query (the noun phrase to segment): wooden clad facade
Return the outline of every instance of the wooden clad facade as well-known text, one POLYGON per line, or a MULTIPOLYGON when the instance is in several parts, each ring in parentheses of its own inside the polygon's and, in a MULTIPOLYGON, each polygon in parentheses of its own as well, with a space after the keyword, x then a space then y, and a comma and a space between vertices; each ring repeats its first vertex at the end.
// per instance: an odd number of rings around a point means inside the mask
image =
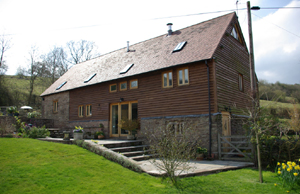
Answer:
POLYGON ((245 113, 246 107, 250 107, 251 103, 249 99, 250 93, 250 78, 249 57, 247 48, 239 27, 238 23, 237 18, 234 17, 230 25, 227 29, 215 53, 215 58, 217 94, 218 111, 224 110, 224 107, 231 108, 233 113, 241 114, 245 113), (238 40, 231 35, 232 30, 235 26, 240 36, 240 40, 238 40), (242 75, 243 79, 243 89, 241 92, 239 89, 239 75, 242 75))
MULTIPOLYGON (((124 102, 134 101, 138 101, 138 118, 166 116, 191 115, 202 114, 208 113, 208 95, 207 72, 207 68, 204 62, 197 62, 189 64, 166 69, 126 78, 86 87, 76 89, 70 91, 70 107, 69 109, 70 121, 95 120, 109 120, 109 108, 110 104, 119 102, 121 97, 124 102), (182 68, 188 68, 189 76, 189 85, 178 86, 178 78, 177 71, 182 68), (162 88, 162 73, 171 71, 173 76, 173 87, 167 88, 162 88), (78 116, 78 105, 92 105, 92 116, 88 117, 85 116, 81 117, 78 116), (135 79, 138 79, 138 89, 129 89, 130 80, 135 79), (117 92, 109 92, 109 86, 113 84, 117 84, 117 92), (127 81, 127 90, 121 91, 120 88, 120 83, 123 83, 127 81)), ((214 77, 213 71, 210 71, 210 82, 213 87, 214 77)), ((214 95, 211 95, 211 103, 213 108, 215 103, 214 95)), ((214 88, 211 87, 211 94, 214 94, 214 88)), ((215 112, 214 107, 211 111, 215 112)), ((212 70, 212 61, 210 64, 212 70)))

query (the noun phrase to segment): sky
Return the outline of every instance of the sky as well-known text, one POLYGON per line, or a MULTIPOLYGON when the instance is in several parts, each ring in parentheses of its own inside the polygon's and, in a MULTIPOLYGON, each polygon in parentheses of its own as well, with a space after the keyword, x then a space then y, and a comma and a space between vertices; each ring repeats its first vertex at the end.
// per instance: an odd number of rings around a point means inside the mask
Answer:
MULTIPOLYGON (((12 47, 7 51, 5 59, 9 68, 6 74, 11 75, 16 74, 18 66, 25 67, 29 66, 29 50, 34 44, 38 49, 38 54, 45 54, 55 46, 65 46, 68 41, 88 40, 94 41, 98 48, 99 55, 104 54, 125 47, 128 41, 132 44, 168 33, 166 23, 173 23, 173 31, 205 21, 233 11, 237 12, 244 37, 249 46, 247 11, 245 11, 247 0, 239 0, 236 5, 237 0, 187 0, 183 1, 175 0, 153 0, 149 1, 141 0, 28 0, 0 0, 0 34, 11 41, 12 47)), ((254 47, 255 67, 258 78, 273 83, 278 82, 292 84, 300 84, 300 25, 299 21, 300 15, 300 9, 263 9, 273 7, 300 7, 300 0, 251 0, 251 6, 260 6, 262 10, 252 11, 252 22, 254 47)))

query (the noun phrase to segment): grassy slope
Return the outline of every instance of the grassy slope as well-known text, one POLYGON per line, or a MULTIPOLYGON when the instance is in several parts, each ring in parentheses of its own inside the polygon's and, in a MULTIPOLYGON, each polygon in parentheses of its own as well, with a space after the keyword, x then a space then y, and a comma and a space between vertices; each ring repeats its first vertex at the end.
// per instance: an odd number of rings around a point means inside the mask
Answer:
MULTIPOLYGON (((289 103, 285 103, 272 101, 260 100, 260 105, 264 107, 277 108, 287 108, 291 109, 293 108, 293 104, 289 103)), ((300 108, 300 104, 296 105, 299 107, 297 108, 300 108)))
MULTIPOLYGON (((29 77, 23 77, 22 79, 17 76, 6 75, 4 78, 5 78, 5 82, 8 87, 9 90, 12 91, 16 90, 23 94, 29 95, 30 83, 29 77)), ((34 85, 34 89, 33 94, 38 96, 49 87, 49 83, 48 78, 37 78, 34 85)))
MULTIPOLYGON (((286 192, 286 189, 280 186, 275 187, 273 183, 279 183, 277 177, 272 172, 264 172, 265 183, 262 184, 258 183, 258 173, 256 170, 246 169, 234 171, 230 171, 207 176, 193 177, 181 179, 180 184, 181 189, 178 190, 159 178, 152 177, 146 174, 141 174, 133 172, 115 163, 108 161, 102 157, 74 145, 68 145, 45 142, 29 139, 10 139, 0 138, 0 193, 281 193, 286 192)), ((289 193, 299 193, 300 189, 298 186, 297 190, 292 191, 289 193)))

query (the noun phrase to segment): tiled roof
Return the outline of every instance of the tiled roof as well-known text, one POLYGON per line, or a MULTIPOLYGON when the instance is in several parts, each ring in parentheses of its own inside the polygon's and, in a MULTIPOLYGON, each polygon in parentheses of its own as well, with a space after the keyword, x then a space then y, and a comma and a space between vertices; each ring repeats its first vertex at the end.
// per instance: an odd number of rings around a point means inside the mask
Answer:
POLYGON ((43 96, 77 88, 126 77, 144 73, 173 66, 212 58, 215 51, 221 39, 236 13, 232 13, 203 22, 180 30, 174 31, 170 37, 166 34, 132 45, 130 47, 131 52, 127 52, 127 48, 123 48, 103 55, 97 58, 75 65, 71 68, 53 84, 40 95, 43 96), (184 41, 188 41, 181 51, 177 52, 172 52, 179 42, 183 42, 184 41), (129 64, 134 64, 128 72, 124 74, 120 74, 120 71, 124 69, 129 64), (95 73, 97 73, 95 77, 85 84, 83 80, 85 80, 95 73), (68 82, 58 90, 55 89, 66 80, 68 82))

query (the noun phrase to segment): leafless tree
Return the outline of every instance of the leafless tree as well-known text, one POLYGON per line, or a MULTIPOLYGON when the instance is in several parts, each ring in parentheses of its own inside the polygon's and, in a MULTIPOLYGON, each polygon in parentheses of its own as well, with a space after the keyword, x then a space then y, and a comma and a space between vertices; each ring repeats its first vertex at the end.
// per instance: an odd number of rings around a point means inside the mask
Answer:
POLYGON ((10 49, 11 45, 11 40, 9 38, 5 38, 3 34, 0 38, 0 67, 5 64, 4 55, 5 52, 9 49, 10 49))
POLYGON ((81 41, 73 42, 75 41, 70 41, 67 43, 67 47, 69 51, 69 53, 71 57, 70 63, 75 64, 77 64, 88 60, 96 56, 97 56, 96 46, 94 42, 85 40, 79 40, 81 41))
POLYGON ((26 72, 26 68, 21 66, 19 66, 17 70, 16 75, 20 78, 24 78, 24 77, 27 73, 26 72))
POLYGON ((30 60, 30 66, 27 73, 30 77, 30 87, 28 99, 28 105, 30 105, 31 104, 32 96, 34 88, 34 83, 37 77, 41 75, 42 75, 45 70, 45 64, 37 61, 38 57, 37 52, 37 48, 36 46, 32 46, 30 52, 29 50, 30 60))
POLYGON ((143 130, 141 131, 141 135, 145 138, 147 143, 150 147, 148 152, 156 157, 149 161, 160 170, 166 173, 166 176, 169 177, 172 182, 176 187, 177 183, 177 179, 179 175, 193 168, 189 163, 189 161, 196 158, 196 148, 200 145, 201 131, 199 128, 200 127, 198 122, 185 121, 171 122, 167 125, 162 124, 158 127, 148 126, 143 130))
POLYGON ((68 69, 68 64, 66 59, 67 57, 67 55, 62 47, 55 47, 47 54, 42 56, 43 60, 43 62, 45 65, 45 70, 42 72, 44 73, 43 77, 50 77, 51 79, 51 84, 54 83, 55 80, 65 73, 68 69))

